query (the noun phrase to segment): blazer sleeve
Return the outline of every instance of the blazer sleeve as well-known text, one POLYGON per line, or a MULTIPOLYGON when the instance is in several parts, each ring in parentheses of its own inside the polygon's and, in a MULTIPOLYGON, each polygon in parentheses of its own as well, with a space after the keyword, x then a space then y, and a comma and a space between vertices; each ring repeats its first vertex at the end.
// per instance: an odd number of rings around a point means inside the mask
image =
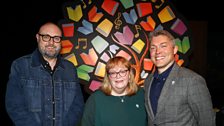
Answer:
POLYGON ((189 104, 196 119, 197 121, 198 119, 198 125, 201 126, 215 126, 215 113, 213 110, 213 108, 210 94, 208 88, 207 88, 205 80, 200 76, 195 76, 193 80, 192 78, 191 85, 189 86, 188 93, 188 98, 189 104))

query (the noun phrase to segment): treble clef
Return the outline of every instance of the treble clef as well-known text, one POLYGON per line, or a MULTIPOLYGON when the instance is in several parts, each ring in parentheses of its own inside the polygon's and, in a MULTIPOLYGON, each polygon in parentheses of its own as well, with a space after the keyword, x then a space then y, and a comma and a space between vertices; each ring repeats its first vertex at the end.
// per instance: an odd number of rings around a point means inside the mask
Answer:
POLYGON ((122 21, 120 20, 121 14, 122 13, 118 12, 118 16, 115 20, 114 22, 115 26, 115 29, 119 29, 121 24, 122 24, 122 21))

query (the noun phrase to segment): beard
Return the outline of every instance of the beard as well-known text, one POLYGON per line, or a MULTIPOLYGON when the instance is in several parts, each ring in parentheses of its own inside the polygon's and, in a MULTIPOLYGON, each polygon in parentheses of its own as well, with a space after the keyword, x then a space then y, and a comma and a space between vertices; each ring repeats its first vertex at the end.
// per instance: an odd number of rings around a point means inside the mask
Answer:
POLYGON ((61 44, 60 46, 48 45, 44 46, 44 47, 39 45, 39 50, 41 54, 45 57, 49 59, 53 59, 55 58, 59 55, 61 48, 61 44), (51 47, 51 49, 48 48, 51 47))

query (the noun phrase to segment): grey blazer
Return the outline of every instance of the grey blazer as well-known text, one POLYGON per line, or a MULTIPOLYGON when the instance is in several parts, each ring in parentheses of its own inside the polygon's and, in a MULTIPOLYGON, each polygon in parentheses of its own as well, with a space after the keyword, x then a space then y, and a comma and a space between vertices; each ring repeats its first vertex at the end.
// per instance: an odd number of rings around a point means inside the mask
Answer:
POLYGON ((194 72, 186 68, 180 67, 175 63, 166 81, 162 90, 158 102, 157 113, 158 114, 154 115, 152 110, 149 98, 150 93, 150 89, 153 79, 153 74, 149 75, 146 79, 144 83, 145 95, 145 104, 148 115, 148 126, 205 126, 215 126, 215 112, 213 111, 211 97, 205 81, 201 76, 194 72))

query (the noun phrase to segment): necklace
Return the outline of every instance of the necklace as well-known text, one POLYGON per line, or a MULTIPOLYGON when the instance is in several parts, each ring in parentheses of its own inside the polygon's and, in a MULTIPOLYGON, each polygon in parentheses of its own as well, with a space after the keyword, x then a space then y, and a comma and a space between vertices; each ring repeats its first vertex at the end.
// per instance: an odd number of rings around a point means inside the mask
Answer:
POLYGON ((120 99, 122 103, 123 103, 125 99, 125 95, 123 96, 119 96, 120 99))

